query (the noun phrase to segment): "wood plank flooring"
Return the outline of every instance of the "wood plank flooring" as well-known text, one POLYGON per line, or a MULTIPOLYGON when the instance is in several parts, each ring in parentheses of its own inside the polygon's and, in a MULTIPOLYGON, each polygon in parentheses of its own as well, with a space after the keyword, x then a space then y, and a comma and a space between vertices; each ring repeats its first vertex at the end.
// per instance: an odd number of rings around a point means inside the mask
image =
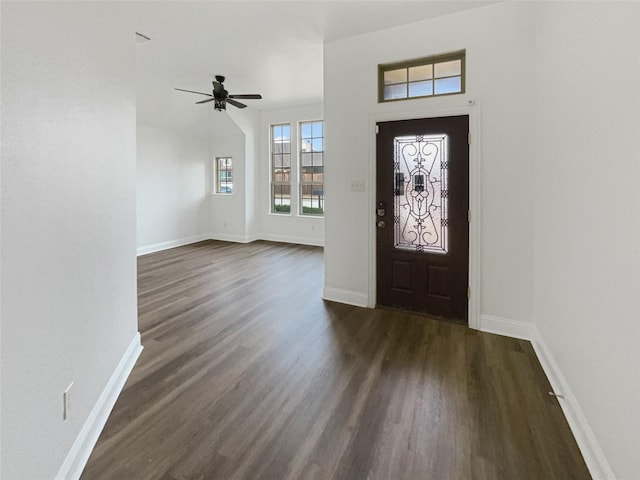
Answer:
POLYGON ((161 480, 230 479, 380 480, 423 479, 586 479, 590 476, 556 399, 548 395, 550 387, 529 342, 493 335, 417 315, 352 307, 322 300, 322 248, 261 242, 244 245, 209 241, 140 257, 138 271, 139 325, 145 347, 85 468, 82 479, 157 479, 161 480))

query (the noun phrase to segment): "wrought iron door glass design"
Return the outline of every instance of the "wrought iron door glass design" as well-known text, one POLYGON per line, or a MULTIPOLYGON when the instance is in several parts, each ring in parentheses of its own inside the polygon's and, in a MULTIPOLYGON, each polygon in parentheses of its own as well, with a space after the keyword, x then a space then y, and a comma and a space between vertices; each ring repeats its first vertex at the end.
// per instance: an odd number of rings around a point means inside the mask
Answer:
POLYGON ((447 207, 448 192, 447 187, 447 134, 433 135, 403 136, 394 138, 394 248, 423 252, 445 254, 448 250, 447 236, 448 232, 447 207))

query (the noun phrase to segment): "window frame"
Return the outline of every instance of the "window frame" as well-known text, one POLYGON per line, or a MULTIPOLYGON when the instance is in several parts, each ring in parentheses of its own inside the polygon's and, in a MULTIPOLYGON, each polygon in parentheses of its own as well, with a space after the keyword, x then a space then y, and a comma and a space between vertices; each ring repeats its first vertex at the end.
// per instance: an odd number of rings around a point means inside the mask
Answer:
POLYGON ((281 122, 269 124, 269 155, 270 159, 269 164, 269 214, 278 215, 287 215, 291 216, 293 212, 293 197, 292 193, 295 191, 292 187, 294 176, 292 156, 293 139, 292 132, 293 131, 291 122, 281 122), (275 156, 274 147, 275 143, 274 138, 274 131, 276 127, 289 127, 289 155, 290 159, 289 172, 289 182, 275 182, 275 156), (289 185, 289 211, 277 211, 275 201, 275 185, 289 185))
POLYGON ((233 157, 229 156, 217 156, 213 158, 214 168, 214 172, 213 179, 214 183, 213 188, 213 195, 233 195, 235 192, 233 176, 233 157), (222 192, 222 183, 230 183, 228 181, 222 182, 221 175, 222 172, 231 172, 231 192, 222 192), (220 160, 231 160, 231 165, 230 169, 220 170, 220 160))
MULTIPOLYGON (((297 148, 298 157, 297 161, 298 171, 297 180, 298 178, 298 215, 308 217, 320 218, 324 217, 324 159, 325 124, 324 119, 311 120, 299 121, 297 130, 298 140, 298 150, 297 148), (320 183, 313 180, 307 181, 303 180, 303 151, 303 138, 302 129, 304 124, 312 124, 317 123, 322 124, 322 137, 314 137, 312 132, 311 140, 313 145, 313 139, 318 138, 322 139, 322 152, 313 152, 313 147, 311 153, 322 153, 322 198, 321 202, 322 206, 322 213, 304 213, 303 194, 302 190, 305 185, 317 185, 320 183)), ((313 164, 313 156, 312 161, 313 164)))
MULTIPOLYGON (((382 64, 378 64, 378 103, 385 103, 399 101, 456 95, 464 94, 466 90, 466 50, 460 50, 452 52, 414 59, 398 62, 382 64), (384 73, 390 71, 401 69, 408 69, 414 67, 433 65, 433 70, 435 70, 435 65, 437 64, 457 60, 461 60, 461 66, 460 77, 461 87, 460 91, 435 94, 435 82, 436 78, 432 76, 433 83, 432 94, 426 95, 410 96, 407 88, 407 97, 387 99, 384 98, 384 73)), ((407 86, 411 83, 407 77, 407 82, 398 83, 397 85, 407 84, 407 86)), ((453 78, 459 76, 456 75, 442 78, 453 78)))

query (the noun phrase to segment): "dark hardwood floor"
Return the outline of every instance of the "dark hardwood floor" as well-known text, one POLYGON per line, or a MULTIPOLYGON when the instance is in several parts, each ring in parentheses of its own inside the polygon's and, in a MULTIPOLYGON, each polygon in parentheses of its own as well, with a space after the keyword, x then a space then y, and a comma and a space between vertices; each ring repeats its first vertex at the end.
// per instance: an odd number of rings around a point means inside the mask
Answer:
POLYGON ((244 245, 210 241, 139 257, 139 325, 145 347, 86 466, 82 479, 224 479, 394 480, 433 479, 586 479, 590 476, 556 399, 548 395, 550 387, 529 342, 474 331, 462 326, 410 314, 353 307, 322 300, 322 248, 261 242, 244 245))

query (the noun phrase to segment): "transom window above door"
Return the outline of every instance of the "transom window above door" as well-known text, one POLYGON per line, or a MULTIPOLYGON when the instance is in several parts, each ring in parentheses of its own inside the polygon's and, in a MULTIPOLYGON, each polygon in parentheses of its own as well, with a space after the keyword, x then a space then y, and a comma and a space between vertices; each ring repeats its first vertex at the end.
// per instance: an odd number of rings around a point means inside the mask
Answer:
POLYGON ((384 102, 416 98, 465 93, 465 50, 456 52, 395 63, 379 65, 378 87, 379 93, 378 102, 384 102))

